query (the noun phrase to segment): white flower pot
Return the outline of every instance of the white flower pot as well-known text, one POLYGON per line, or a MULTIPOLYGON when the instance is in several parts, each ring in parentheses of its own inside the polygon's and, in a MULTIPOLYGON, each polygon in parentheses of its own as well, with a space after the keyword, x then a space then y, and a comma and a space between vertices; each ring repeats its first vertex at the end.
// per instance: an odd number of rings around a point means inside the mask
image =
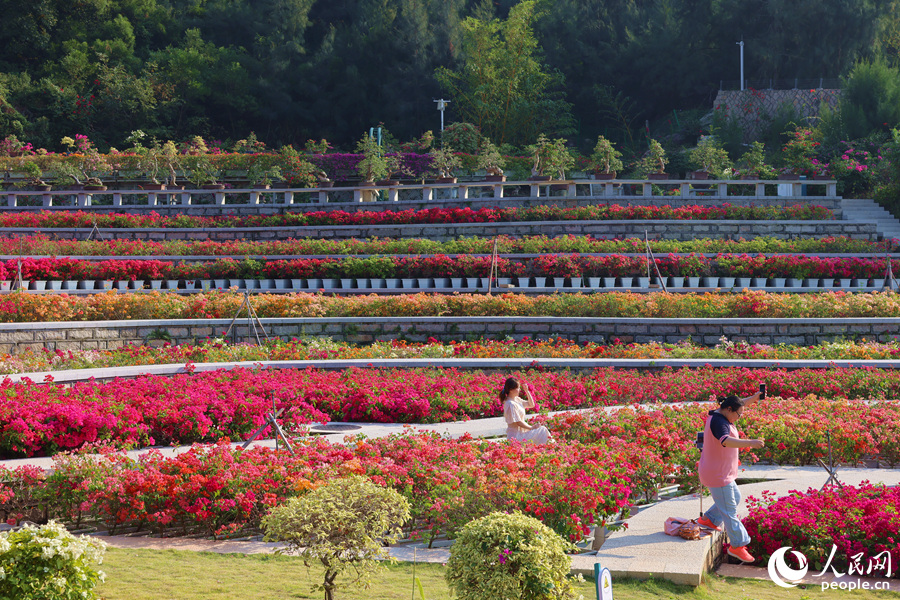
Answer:
POLYGON ((36 280, 31 282, 31 289, 37 291, 42 291, 46 290, 47 282, 46 280, 36 280))
POLYGON ((430 278, 417 278, 417 287, 421 289, 427 289, 432 287, 432 283, 430 278))
POLYGON ((794 288, 801 287, 801 280, 797 278, 793 277, 789 277, 791 278, 786 278, 786 282, 785 283, 786 287, 792 287, 794 288))
POLYGON ((129 289, 134 290, 139 290, 144 288, 145 282, 141 280, 136 279, 128 282, 129 289))
POLYGON ((271 279, 262 279, 258 280, 259 284, 259 289, 268 290, 273 289, 274 285, 274 281, 271 279))
POLYGON ((582 286, 582 282, 583 278, 581 277, 572 277, 574 278, 569 278, 570 287, 575 288, 581 288, 582 286))
POLYGON ((642 288, 640 289, 649 288, 650 278, 648 277, 639 277, 635 278, 637 281, 637 287, 642 288))
POLYGON ((719 286, 719 277, 712 277, 708 276, 701 278, 701 286, 703 287, 714 288, 719 286))
POLYGON ((389 289, 397 289, 400 287, 401 283, 400 279, 394 278, 390 278, 385 280, 386 288, 389 289))
POLYGON ((179 286, 179 280, 167 280, 166 279, 165 284, 166 289, 171 290, 177 290, 179 286))
POLYGON ((701 287, 701 277, 693 276, 686 277, 687 287, 692 288, 696 288, 701 287))
POLYGON ((451 277, 450 280, 450 287, 452 288, 459 289, 463 287, 463 278, 459 277, 451 277))
POLYGON ((807 278, 802 280, 802 287, 807 288, 818 288, 820 285, 820 278, 807 278))
POLYGON ((479 287, 479 278, 475 277, 466 277, 466 287, 471 289, 475 289, 479 287))
POLYGON ((450 288, 450 278, 442 277, 440 278, 434 278, 434 288, 441 289, 446 289, 450 288))
POLYGON ((557 288, 561 288, 565 287, 566 278, 562 277, 554 277, 553 280, 553 287, 557 288))
POLYGON ((480 286, 483 288, 487 288, 490 286, 491 282, 491 278, 487 277, 481 277, 483 278, 479 278, 480 286))
POLYGON ((372 278, 368 281, 370 281, 370 287, 374 289, 384 289, 386 286, 386 280, 383 278, 372 278))
POLYGON ((770 283, 771 287, 779 287, 781 288, 786 287, 786 278, 781 278, 775 277, 777 278, 772 278, 770 279, 770 283))
POLYGON ((213 283, 216 289, 226 289, 228 286, 228 280, 224 279, 213 279, 213 283))
POLYGON ((412 278, 402 278, 401 281, 403 289, 413 289, 416 285, 416 280, 412 278))
POLYGON ((518 277, 517 279, 518 287, 525 288, 529 287, 530 279, 529 277, 518 277))
POLYGON ((750 277, 741 277, 736 279, 736 287, 742 290, 746 288, 751 288, 751 281, 752 281, 750 277))
POLYGON ((248 290, 255 289, 259 289, 259 280, 255 279, 243 279, 244 285, 248 290))
POLYGON ((619 287, 624 288, 630 288, 635 287, 635 277, 629 277, 627 276, 619 278, 619 287))
POLYGON ((163 281, 164 280, 152 280, 150 281, 151 287, 151 289, 155 290, 159 290, 162 289, 163 281))
POLYGON ((511 285, 511 278, 507 277, 499 277, 497 281, 497 285, 501 287, 505 287, 511 285))
POLYGON ((356 285, 357 289, 370 289, 370 278, 360 278, 355 280, 356 285))
POLYGON ((10 280, 3 280, 1 281, 0 282, 0 291, 8 291, 11 289, 12 281, 10 280))
POLYGON ((275 289, 279 290, 283 290, 288 288, 289 280, 285 279, 274 279, 274 285, 275 289))
POLYGON ((871 280, 869 287, 875 290, 881 290, 885 285, 885 278, 876 278, 871 280))
POLYGON ((601 287, 602 279, 601 277, 587 277, 587 287, 592 288, 597 288, 601 287))
POLYGON ((353 280, 348 278, 341 278, 340 281, 340 285, 341 289, 351 289, 353 286, 353 280))
POLYGON ((115 285, 117 290, 122 291, 127 291, 129 288, 129 283, 131 283, 127 280, 118 280, 115 285))
POLYGON ((603 285, 606 288, 615 288, 616 286, 616 282, 617 278, 615 277, 602 277, 603 285))
POLYGON ((539 288, 543 288, 547 287, 547 278, 545 277, 534 277, 535 287, 539 288))
POLYGON ((67 280, 62 282, 62 290, 73 290, 77 289, 79 281, 75 280, 67 280))
POLYGON ((736 277, 719 277, 719 287, 724 288, 733 288, 735 285, 736 277))
POLYGON ((101 280, 101 289, 105 291, 107 291, 112 290, 113 287, 115 282, 112 280, 101 280))
POLYGON ((832 278, 823 278, 822 277, 821 282, 822 287, 829 289, 835 287, 835 280, 832 278))
POLYGON ((79 285, 80 289, 87 290, 94 290, 96 285, 96 280, 80 280, 79 285))
POLYGON ((62 289, 62 284, 64 283, 60 280, 49 280, 48 283, 50 289, 56 291, 58 291, 62 289))
MULTIPOLYGON (((326 289, 325 280, 326 279, 312 278, 306 280, 306 288, 313 290, 326 289)), ((333 285, 334 279, 329 279, 326 281, 332 282, 331 287, 335 287, 333 285)))
POLYGON ((852 278, 842 278, 838 280, 841 289, 848 289, 852 288, 852 282, 853 282, 852 278))
POLYGON ((290 279, 291 289, 302 289, 307 280, 301 279, 290 279))
POLYGON ((754 288, 762 288, 766 287, 767 283, 767 279, 763 277, 753 277, 751 280, 751 286, 754 288))

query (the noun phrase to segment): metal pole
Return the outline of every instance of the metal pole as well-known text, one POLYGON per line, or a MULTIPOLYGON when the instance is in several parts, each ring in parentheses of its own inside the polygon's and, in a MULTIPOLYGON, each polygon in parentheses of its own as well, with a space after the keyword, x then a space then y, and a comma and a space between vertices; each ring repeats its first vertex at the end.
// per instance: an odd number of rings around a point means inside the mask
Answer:
POLYGON ((742 40, 736 44, 740 46, 740 89, 742 92, 745 88, 744 79, 744 41, 742 40))

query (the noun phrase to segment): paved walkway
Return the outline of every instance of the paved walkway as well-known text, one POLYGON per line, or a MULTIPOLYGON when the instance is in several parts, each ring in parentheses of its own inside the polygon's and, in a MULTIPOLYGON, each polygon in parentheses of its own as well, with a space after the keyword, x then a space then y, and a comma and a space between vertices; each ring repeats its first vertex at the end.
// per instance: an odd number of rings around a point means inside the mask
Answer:
MULTIPOLYGON (((701 511, 701 499, 694 495, 660 502, 645 509, 630 518, 626 530, 612 533, 596 555, 583 554, 572 557, 572 568, 574 572, 592 576, 595 562, 609 569, 614 577, 646 578, 652 576, 682 584, 699 585, 705 573, 713 569, 721 558, 723 533, 697 541, 688 541, 666 535, 661 531, 666 518, 672 516, 695 518, 701 511)), ((745 466, 740 477, 747 479, 765 479, 765 482, 749 483, 740 486, 743 497, 758 496, 764 491, 773 491, 781 497, 793 490, 805 491, 811 487, 819 489, 825 482, 828 474, 819 467, 745 466)), ((467 433, 475 437, 504 436, 506 424, 501 417, 468 421, 429 425, 357 424, 360 429, 325 435, 330 441, 341 442, 346 434, 364 433, 368 437, 382 437, 408 429, 434 431, 453 437, 459 437, 467 433)), ((226 553, 272 553, 281 545, 261 542, 196 540, 179 538, 169 539, 115 536, 104 539, 114 547, 190 550, 226 553)), ((858 484, 864 480, 900 486, 900 469, 838 468, 839 479, 845 484, 858 484)), ((450 552, 441 548, 430 549, 412 546, 398 546, 391 549, 392 555, 406 561, 446 562, 450 552)), ((4 461, 0 464, 9 468, 24 464, 50 467, 53 461, 49 457, 4 461)), ((157 449, 165 455, 176 455, 187 450, 188 446, 157 449)), ((255 444, 274 447, 274 440, 261 440, 255 444)), ((705 509, 712 505, 708 496, 702 500, 705 509)), ((148 450, 144 449, 130 452, 133 457, 148 450)), ((739 510, 745 514, 745 504, 739 510)), ((606 407, 611 411, 619 407, 606 407)))

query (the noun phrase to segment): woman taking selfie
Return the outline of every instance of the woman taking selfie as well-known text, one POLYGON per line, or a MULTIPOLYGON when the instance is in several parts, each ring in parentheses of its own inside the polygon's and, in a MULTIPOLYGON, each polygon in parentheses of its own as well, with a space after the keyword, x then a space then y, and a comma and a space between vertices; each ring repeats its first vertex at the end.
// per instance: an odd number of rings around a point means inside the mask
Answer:
POLYGON ((532 426, 525 421, 526 409, 535 407, 535 402, 527 383, 522 383, 521 392, 526 396, 524 400, 519 397, 520 389, 519 382, 513 378, 508 378, 505 383, 503 389, 500 393, 500 399, 503 405, 504 415, 507 425, 507 438, 521 441, 541 444, 546 443, 551 439, 549 430, 544 426, 532 426))
POLYGON ((753 563, 755 559, 746 549, 751 539, 736 513, 741 500, 741 494, 735 482, 739 466, 739 451, 743 448, 757 449, 764 447, 764 439, 741 439, 735 425, 746 407, 755 403, 766 394, 762 385, 760 392, 749 397, 741 399, 734 395, 718 398, 719 408, 708 413, 704 429, 703 445, 698 469, 701 484, 709 488, 714 504, 697 522, 702 525, 718 530, 720 525, 724 525, 730 544, 726 550, 727 554, 745 562, 753 563))

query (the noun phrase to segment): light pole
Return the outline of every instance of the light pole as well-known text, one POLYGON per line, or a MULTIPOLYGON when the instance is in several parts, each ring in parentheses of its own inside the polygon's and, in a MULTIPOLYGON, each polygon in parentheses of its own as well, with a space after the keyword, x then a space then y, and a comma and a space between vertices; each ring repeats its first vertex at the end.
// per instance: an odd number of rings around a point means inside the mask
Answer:
POLYGON ((444 111, 447 105, 450 101, 442 99, 437 100, 432 100, 437 104, 437 108, 441 114, 441 144, 443 147, 444 116, 444 111))
POLYGON ((744 40, 740 40, 742 41, 735 43, 740 46, 740 90, 743 91, 744 89, 744 40))

